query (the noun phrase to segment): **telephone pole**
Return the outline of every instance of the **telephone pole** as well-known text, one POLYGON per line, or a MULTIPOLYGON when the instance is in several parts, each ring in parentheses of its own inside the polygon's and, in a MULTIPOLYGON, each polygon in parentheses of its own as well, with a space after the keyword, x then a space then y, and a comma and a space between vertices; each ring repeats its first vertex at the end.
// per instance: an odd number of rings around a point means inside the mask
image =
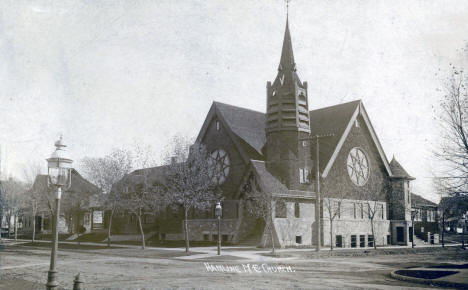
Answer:
MULTIPOLYGON (((320 184, 320 156, 319 158, 320 150, 320 139, 336 136, 332 133, 330 134, 324 134, 312 136, 303 140, 307 140, 309 141, 315 139, 316 144, 315 165, 315 176, 316 182, 315 186, 316 194, 315 211, 316 233, 316 251, 319 252, 321 247, 321 207, 320 184)), ((311 229, 313 233, 313 223, 311 229)), ((312 243, 314 242, 312 236, 312 243)))

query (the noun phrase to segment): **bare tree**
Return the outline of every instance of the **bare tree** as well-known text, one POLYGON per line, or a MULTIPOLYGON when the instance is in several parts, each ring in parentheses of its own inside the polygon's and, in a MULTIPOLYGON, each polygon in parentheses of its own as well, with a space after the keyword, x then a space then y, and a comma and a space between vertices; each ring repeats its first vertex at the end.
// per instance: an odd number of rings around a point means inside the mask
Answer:
POLYGON ((344 200, 350 197, 351 192, 348 187, 347 189, 346 182, 343 177, 336 175, 331 175, 326 179, 322 181, 321 186, 323 202, 323 206, 324 210, 327 214, 329 220, 330 230, 330 250, 333 250, 333 229, 334 219, 342 217, 340 216, 346 213, 344 205, 344 200))
POLYGON ((29 201, 31 208, 31 214, 33 222, 32 242, 35 243, 36 229, 36 217, 40 204, 41 199, 40 192, 32 189, 36 178, 38 176, 41 174, 41 167, 39 163, 35 163, 28 166, 23 166, 23 176, 26 183, 26 187, 30 190, 26 193, 29 197, 29 201))
POLYGON ((366 214, 369 220, 371 226, 371 230, 373 238, 373 244, 375 250, 377 247, 376 243, 375 230, 375 222, 379 214, 383 215, 383 203, 386 199, 387 194, 390 189, 389 184, 381 177, 370 175, 366 183, 366 184, 355 190, 355 194, 358 196, 361 201, 358 203, 358 207, 366 214))
POLYGON ((106 209, 110 211, 107 234, 107 244, 110 248, 111 242, 111 233, 113 217, 115 213, 119 208, 121 197, 120 191, 112 191, 112 186, 122 179, 127 174, 132 170, 133 165, 131 151, 120 149, 114 149, 111 153, 103 157, 94 158, 86 157, 81 162, 81 166, 86 177, 90 181, 101 189, 105 195, 103 202, 104 209, 106 209))
POLYGON ((221 192, 217 184, 215 175, 220 173, 214 172, 215 167, 205 147, 200 144, 193 144, 188 155, 187 152, 188 144, 181 143, 174 144, 173 156, 180 162, 173 162, 168 166, 168 170, 166 186, 171 193, 171 204, 174 206, 181 206, 184 211, 184 226, 186 246, 186 252, 189 253, 189 239, 188 216, 189 211, 194 210, 204 210, 220 198, 221 192), (184 156, 188 156, 187 160, 183 160, 184 156))
MULTIPOLYGON (((272 247, 272 252, 274 255, 275 251, 274 226, 273 223, 273 207, 275 206, 275 202, 280 202, 274 199, 272 194, 261 189, 254 179, 251 179, 244 189, 244 197, 246 201, 246 208, 250 214, 256 217, 261 219, 265 222, 265 226, 264 233, 269 233, 270 238, 272 247)), ((264 238, 264 248, 266 245, 266 240, 268 239, 264 238)))
POLYGON ((441 161, 444 169, 436 178, 439 191, 444 191, 450 195, 464 195, 468 194, 468 86, 468 78, 462 70, 452 66, 450 76, 446 84, 443 98, 440 105, 440 110, 438 118, 440 124, 441 134, 441 143, 438 150, 434 152, 436 157, 441 161))
POLYGON ((2 182, 3 194, 4 194, 3 205, 3 210, 5 214, 7 220, 8 230, 8 234, 10 237, 11 229, 11 219, 14 218, 14 231, 15 241, 17 238, 17 226, 18 218, 24 208, 26 201, 25 195, 26 189, 25 184, 18 180, 10 177, 8 180, 2 182))

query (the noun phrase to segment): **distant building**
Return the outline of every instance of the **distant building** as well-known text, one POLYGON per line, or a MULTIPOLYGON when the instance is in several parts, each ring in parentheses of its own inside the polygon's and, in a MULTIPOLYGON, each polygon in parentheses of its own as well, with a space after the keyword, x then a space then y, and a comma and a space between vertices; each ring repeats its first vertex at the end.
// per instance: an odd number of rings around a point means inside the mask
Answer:
MULTIPOLYGON (((58 226, 60 233, 67 234, 78 233, 81 227, 84 227, 85 232, 98 231, 104 229, 104 212, 102 208, 102 194, 98 187, 92 184, 80 175, 76 170, 72 170, 71 181, 71 187, 67 190, 63 190, 62 197, 60 202, 61 208, 58 226)), ((52 232, 52 210, 54 206, 55 191, 47 186, 47 175, 38 175, 36 178, 32 187, 27 194, 32 197, 33 196, 39 197, 37 202, 38 206, 38 210, 35 217, 32 214, 32 208, 29 204, 23 211, 23 215, 19 217, 19 234, 27 235, 32 234, 34 222, 36 226, 36 234, 47 234, 52 232)))
POLYGON ((414 234, 419 238, 427 242, 431 242, 430 241, 431 234, 439 233, 438 214, 438 205, 420 196, 415 194, 411 194, 412 204, 412 211, 414 215, 414 226, 410 228, 410 231, 414 229, 414 234))

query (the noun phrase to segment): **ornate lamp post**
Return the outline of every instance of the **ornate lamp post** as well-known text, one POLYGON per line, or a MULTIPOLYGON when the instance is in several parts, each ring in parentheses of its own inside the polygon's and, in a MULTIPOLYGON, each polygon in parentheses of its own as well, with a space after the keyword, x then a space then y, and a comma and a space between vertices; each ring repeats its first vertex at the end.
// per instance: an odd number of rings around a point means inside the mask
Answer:
POLYGON ((218 231, 218 239, 217 250, 217 254, 220 255, 221 251, 221 244, 220 225, 221 216, 222 212, 222 208, 220 202, 217 202, 215 210, 215 214, 217 219, 218 231))
POLYGON ((56 189, 55 208, 53 219, 53 231, 54 237, 51 252, 50 268, 48 272, 47 289, 55 289, 59 286, 56 278, 57 272, 55 268, 57 254, 58 240, 58 222, 60 207, 60 200, 63 186, 65 190, 69 188, 71 184, 72 159, 66 157, 65 151, 63 148, 67 146, 62 143, 62 137, 54 143, 56 148, 51 157, 47 159, 48 165, 48 186, 56 189))

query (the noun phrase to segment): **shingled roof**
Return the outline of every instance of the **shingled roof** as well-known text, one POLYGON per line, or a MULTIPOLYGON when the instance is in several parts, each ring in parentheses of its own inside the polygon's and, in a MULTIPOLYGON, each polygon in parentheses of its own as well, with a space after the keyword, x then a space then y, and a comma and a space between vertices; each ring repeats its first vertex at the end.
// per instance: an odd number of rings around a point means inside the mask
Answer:
POLYGON ((218 102, 214 102, 216 107, 228 123, 231 130, 239 137, 259 153, 262 154, 262 149, 266 142, 265 127, 265 114, 260 112, 230 105, 218 102))
POLYGON ((399 178, 408 179, 412 180, 415 179, 414 177, 410 176, 397 160, 393 157, 391 162, 390 163, 390 167, 393 175, 391 176, 394 178, 399 178))
POLYGON ((361 102, 360 100, 350 102, 310 111, 310 118, 311 136, 327 134, 334 134, 334 136, 320 140, 320 167, 322 172, 330 159, 351 118, 361 102))
POLYGON ((413 207, 417 207, 424 206, 422 207, 428 206, 433 207, 437 207, 437 204, 434 203, 420 196, 413 193, 411 193, 411 199, 413 207))

